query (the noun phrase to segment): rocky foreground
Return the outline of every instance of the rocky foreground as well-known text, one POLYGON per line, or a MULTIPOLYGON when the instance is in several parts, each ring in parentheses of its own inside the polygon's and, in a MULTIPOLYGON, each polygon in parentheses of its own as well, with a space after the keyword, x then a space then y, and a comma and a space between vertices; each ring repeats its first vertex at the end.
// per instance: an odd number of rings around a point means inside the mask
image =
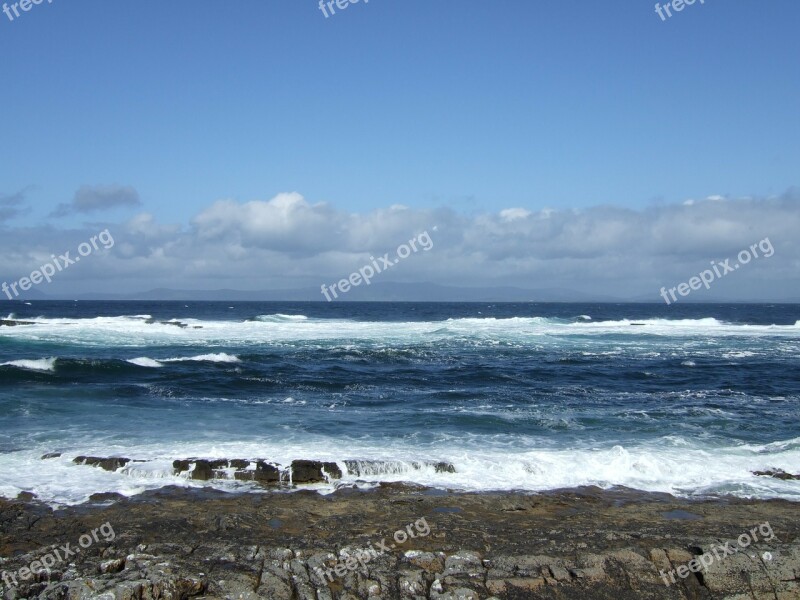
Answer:
POLYGON ((107 502, 55 511, 31 501, 0 501, 0 570, 3 598, 102 599, 109 600, 207 598, 289 600, 422 599, 732 599, 800 599, 800 546, 797 504, 781 501, 757 502, 734 500, 691 502, 623 490, 604 492, 591 488, 535 496, 507 494, 456 494, 393 484, 366 493, 346 488, 326 497, 309 491, 234 495, 202 490, 166 489, 127 500, 109 498, 107 502), (686 565, 703 558, 704 569, 693 573, 686 565), (743 533, 758 539, 740 547, 743 533), (55 562, 47 572, 42 565, 55 562))

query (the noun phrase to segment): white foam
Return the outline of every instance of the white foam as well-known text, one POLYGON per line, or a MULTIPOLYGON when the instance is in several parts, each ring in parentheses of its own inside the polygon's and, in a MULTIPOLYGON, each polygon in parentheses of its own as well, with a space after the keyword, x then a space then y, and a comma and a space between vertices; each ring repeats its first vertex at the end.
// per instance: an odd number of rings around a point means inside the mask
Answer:
POLYGON ((442 436, 423 448, 411 439, 388 444, 357 439, 343 440, 288 432, 274 432, 268 440, 178 442, 108 446, 85 444, 57 459, 40 461, 39 456, 53 447, 0 454, 0 495, 13 498, 21 491, 31 491, 50 504, 74 504, 86 501, 92 493, 115 492, 128 496, 167 485, 191 487, 210 486, 222 489, 242 489, 242 483, 230 480, 201 483, 173 473, 172 460, 192 457, 266 459, 287 466, 299 458, 338 462, 344 473, 342 481, 303 487, 328 492, 342 485, 372 486, 380 482, 403 482, 464 491, 520 491, 535 492, 588 485, 603 487, 624 486, 644 491, 669 493, 684 497, 713 494, 731 494, 742 497, 800 499, 800 482, 753 476, 752 471, 774 469, 796 472, 800 459, 800 438, 761 446, 710 447, 694 439, 674 435, 628 446, 594 444, 572 449, 545 446, 542 441, 513 439, 507 436, 442 436), (114 473, 94 467, 72 464, 72 458, 79 454, 99 456, 123 456, 148 461, 132 463, 114 473), (344 460, 383 461, 376 463, 365 463, 360 475, 348 473, 344 460), (453 463, 456 473, 438 472, 431 460, 453 463))
POLYGON ((713 338, 733 336, 752 338, 769 337, 797 338, 800 325, 747 325, 727 323, 712 318, 675 320, 663 319, 571 322, 563 319, 536 317, 450 319, 442 321, 406 322, 368 322, 339 319, 310 319, 302 315, 269 315, 248 321, 206 321, 182 318, 185 328, 150 322, 149 314, 121 317, 99 317, 91 319, 31 319, 32 325, 4 329, 1 336, 37 341, 94 346, 134 347, 149 346, 192 346, 272 344, 313 341, 323 343, 335 342, 357 344, 361 342, 404 344, 453 340, 453 336, 481 343, 522 343, 574 336, 595 336, 599 339, 608 334, 627 336, 634 340, 644 335, 671 338, 700 337, 713 338))
POLYGON ((30 360, 18 360, 0 363, 0 366, 9 366, 27 370, 47 372, 51 372, 55 371, 55 365, 58 358, 46 358, 48 359, 30 360))
POLYGON ((304 315, 289 315, 277 313, 272 315, 260 315, 255 318, 256 321, 267 322, 300 322, 307 321, 308 317, 304 315))
POLYGON ((235 363, 240 362, 240 359, 236 356, 223 353, 218 353, 214 354, 207 354, 188 357, 181 357, 177 358, 163 359, 162 362, 205 362, 228 363, 235 363))
POLYGON ((160 368, 164 366, 161 362, 147 357, 140 357, 138 358, 130 359, 126 361, 137 366, 149 368, 160 368))

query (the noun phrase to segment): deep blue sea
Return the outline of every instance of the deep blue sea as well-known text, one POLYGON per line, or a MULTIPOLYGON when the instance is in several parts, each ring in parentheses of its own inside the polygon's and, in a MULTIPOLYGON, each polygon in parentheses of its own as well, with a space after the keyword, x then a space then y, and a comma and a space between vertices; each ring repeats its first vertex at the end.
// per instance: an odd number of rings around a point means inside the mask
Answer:
POLYGON ((341 485, 375 486, 379 481, 405 481, 455 490, 547 490, 585 485, 617 486, 689 496, 728 495, 800 499, 800 482, 753 476, 753 470, 775 468, 800 473, 800 305, 386 303, 44 302, 0 302, 1 317, 34 322, 14 327, 0 326, 0 496, 13 497, 26 490, 53 504, 79 504, 98 491, 130 495, 167 485, 246 489, 249 484, 227 481, 205 484, 172 474, 172 460, 189 457, 266 459, 286 464, 298 458, 336 461, 346 470, 342 482, 317 486, 323 493, 341 485), (114 473, 71 463, 80 454, 141 459, 114 473), (450 461, 456 473, 438 473, 424 461, 450 461), (360 475, 348 473, 344 460, 366 461, 360 475), (49 452, 62 452, 60 459, 40 460, 49 452))

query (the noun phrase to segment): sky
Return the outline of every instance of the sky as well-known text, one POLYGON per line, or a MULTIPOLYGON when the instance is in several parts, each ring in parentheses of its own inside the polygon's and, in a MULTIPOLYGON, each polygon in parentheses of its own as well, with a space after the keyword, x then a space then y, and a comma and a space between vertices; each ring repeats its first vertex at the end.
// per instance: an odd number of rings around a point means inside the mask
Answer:
POLYGON ((662 20, 651 1, 363 0, 326 16, 313 0, 172 1, 167 3, 46 0, 27 11, 0 13, 0 86, 4 115, 0 121, 0 282, 13 282, 107 228, 116 243, 35 288, 46 294, 142 290, 158 287, 190 289, 284 289, 336 281, 426 230, 436 247, 416 254, 383 276, 383 281, 566 289, 625 298, 658 296, 660 286, 671 286, 769 236, 776 253, 715 286, 718 296, 800 299, 798 229, 800 222, 800 5, 795 0, 745 1, 699 0, 662 20))

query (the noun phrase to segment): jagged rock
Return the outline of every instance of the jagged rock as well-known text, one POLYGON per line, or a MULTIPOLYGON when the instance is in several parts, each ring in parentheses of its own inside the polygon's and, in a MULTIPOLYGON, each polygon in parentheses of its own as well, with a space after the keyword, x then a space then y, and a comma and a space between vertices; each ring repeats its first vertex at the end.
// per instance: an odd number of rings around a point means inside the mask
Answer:
POLYGON ((84 456, 79 456, 72 460, 75 464, 92 466, 101 468, 107 471, 116 471, 131 462, 132 459, 116 457, 107 458, 84 456))
POLYGON ((445 583, 450 586, 454 586, 472 580, 483 581, 485 578, 485 568, 482 561, 482 557, 478 553, 465 551, 462 551, 447 557, 445 561, 445 570, 443 574, 445 583))
POLYGON ((424 570, 424 571, 442 573, 445 568, 445 557, 444 553, 423 552, 414 550, 405 552, 404 557, 409 563, 424 570))
POLYGON ((125 567, 126 560, 122 559, 115 559, 101 562, 99 566, 99 570, 101 574, 117 573, 123 570, 125 567))
POLYGON ((276 600, 293 600, 293 595, 292 586, 288 577, 282 578, 270 572, 266 572, 262 574, 258 591, 263 597, 276 600))

